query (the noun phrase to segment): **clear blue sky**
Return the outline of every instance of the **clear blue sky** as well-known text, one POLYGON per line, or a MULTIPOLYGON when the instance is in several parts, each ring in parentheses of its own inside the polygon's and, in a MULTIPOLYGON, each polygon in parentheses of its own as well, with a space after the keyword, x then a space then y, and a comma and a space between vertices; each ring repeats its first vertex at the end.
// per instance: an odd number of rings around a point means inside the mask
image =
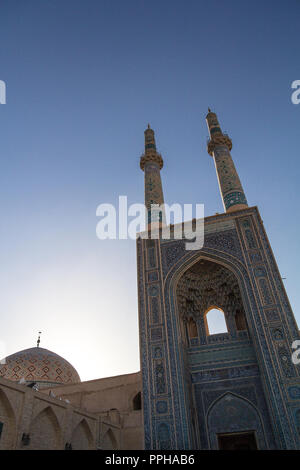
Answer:
POLYGON ((96 237, 96 207, 103 202, 116 203, 119 195, 127 195, 130 202, 143 202, 143 174, 139 167, 139 157, 143 149, 144 129, 149 121, 156 132, 157 145, 166 163, 162 175, 166 202, 204 203, 206 216, 223 210, 213 163, 206 151, 207 130, 205 120, 208 105, 217 112, 222 127, 233 139, 232 154, 250 205, 259 206, 295 314, 300 323, 299 262, 299 138, 300 106, 291 103, 291 82, 300 78, 299 44, 300 40, 300 1, 171 0, 2 0, 0 6, 0 78, 7 84, 7 105, 0 105, 0 186, 1 221, 0 232, 1 340, 5 342, 7 354, 35 345, 38 329, 43 331, 41 346, 53 350, 73 363, 84 380, 139 370, 135 241, 99 241, 96 237))

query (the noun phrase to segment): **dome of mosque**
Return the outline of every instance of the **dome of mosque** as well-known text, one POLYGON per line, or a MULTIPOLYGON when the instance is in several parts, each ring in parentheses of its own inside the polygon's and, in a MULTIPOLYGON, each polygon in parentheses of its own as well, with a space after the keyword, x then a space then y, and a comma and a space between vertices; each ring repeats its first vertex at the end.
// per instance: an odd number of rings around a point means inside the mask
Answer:
POLYGON ((0 377, 15 381, 19 381, 22 379, 29 383, 36 382, 40 386, 45 387, 60 384, 68 384, 80 382, 80 378, 74 367, 66 360, 52 351, 39 347, 28 348, 8 356, 0 362, 0 377))

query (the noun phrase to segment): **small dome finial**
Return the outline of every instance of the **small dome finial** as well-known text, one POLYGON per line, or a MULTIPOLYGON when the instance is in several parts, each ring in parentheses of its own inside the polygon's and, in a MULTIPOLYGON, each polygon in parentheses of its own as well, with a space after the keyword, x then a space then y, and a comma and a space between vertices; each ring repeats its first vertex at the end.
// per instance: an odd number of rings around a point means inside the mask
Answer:
POLYGON ((148 129, 150 129, 150 124, 148 122, 148 129))
POLYGON ((208 106, 208 111, 210 114, 211 110, 208 106))
POLYGON ((42 332, 40 331, 38 332, 39 334, 37 342, 37 347, 39 347, 40 343, 40 336, 42 332))

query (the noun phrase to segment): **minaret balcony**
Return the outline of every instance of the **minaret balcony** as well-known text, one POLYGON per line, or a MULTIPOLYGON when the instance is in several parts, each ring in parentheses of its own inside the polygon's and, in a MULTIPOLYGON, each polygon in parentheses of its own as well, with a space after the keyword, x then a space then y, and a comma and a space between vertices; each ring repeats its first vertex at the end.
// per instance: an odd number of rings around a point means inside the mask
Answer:
POLYGON ((145 165, 148 163, 156 163, 159 167, 159 169, 162 169, 163 165, 163 160, 161 154, 160 154, 156 152, 147 152, 146 154, 142 154, 141 158, 140 159, 140 167, 144 172, 145 165))
POLYGON ((232 142, 230 138, 227 134, 220 134, 222 135, 214 136, 207 142, 207 150, 210 155, 213 156, 213 152, 216 146, 224 145, 227 146, 228 150, 231 151, 232 147, 232 142))

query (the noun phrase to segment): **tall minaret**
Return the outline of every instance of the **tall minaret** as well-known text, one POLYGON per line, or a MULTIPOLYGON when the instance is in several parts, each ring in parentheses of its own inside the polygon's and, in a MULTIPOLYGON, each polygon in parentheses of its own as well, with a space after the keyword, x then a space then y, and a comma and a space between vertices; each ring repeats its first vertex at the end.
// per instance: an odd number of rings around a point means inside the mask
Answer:
POLYGON ((164 202, 163 192, 160 171, 163 166, 163 160, 160 154, 156 150, 156 146, 154 132, 148 123, 148 128, 144 131, 145 137, 145 152, 140 159, 140 166, 143 171, 145 176, 145 205, 147 209, 147 224, 155 228, 165 223, 165 212, 154 208, 151 209, 151 205, 156 205, 162 206, 164 202))
POLYGON ((210 135, 210 139, 207 146, 208 153, 214 158, 223 204, 226 212, 231 212, 248 207, 247 201, 238 175, 233 162, 230 152, 232 146, 232 142, 228 135, 222 133, 216 114, 209 109, 206 119, 210 135))

